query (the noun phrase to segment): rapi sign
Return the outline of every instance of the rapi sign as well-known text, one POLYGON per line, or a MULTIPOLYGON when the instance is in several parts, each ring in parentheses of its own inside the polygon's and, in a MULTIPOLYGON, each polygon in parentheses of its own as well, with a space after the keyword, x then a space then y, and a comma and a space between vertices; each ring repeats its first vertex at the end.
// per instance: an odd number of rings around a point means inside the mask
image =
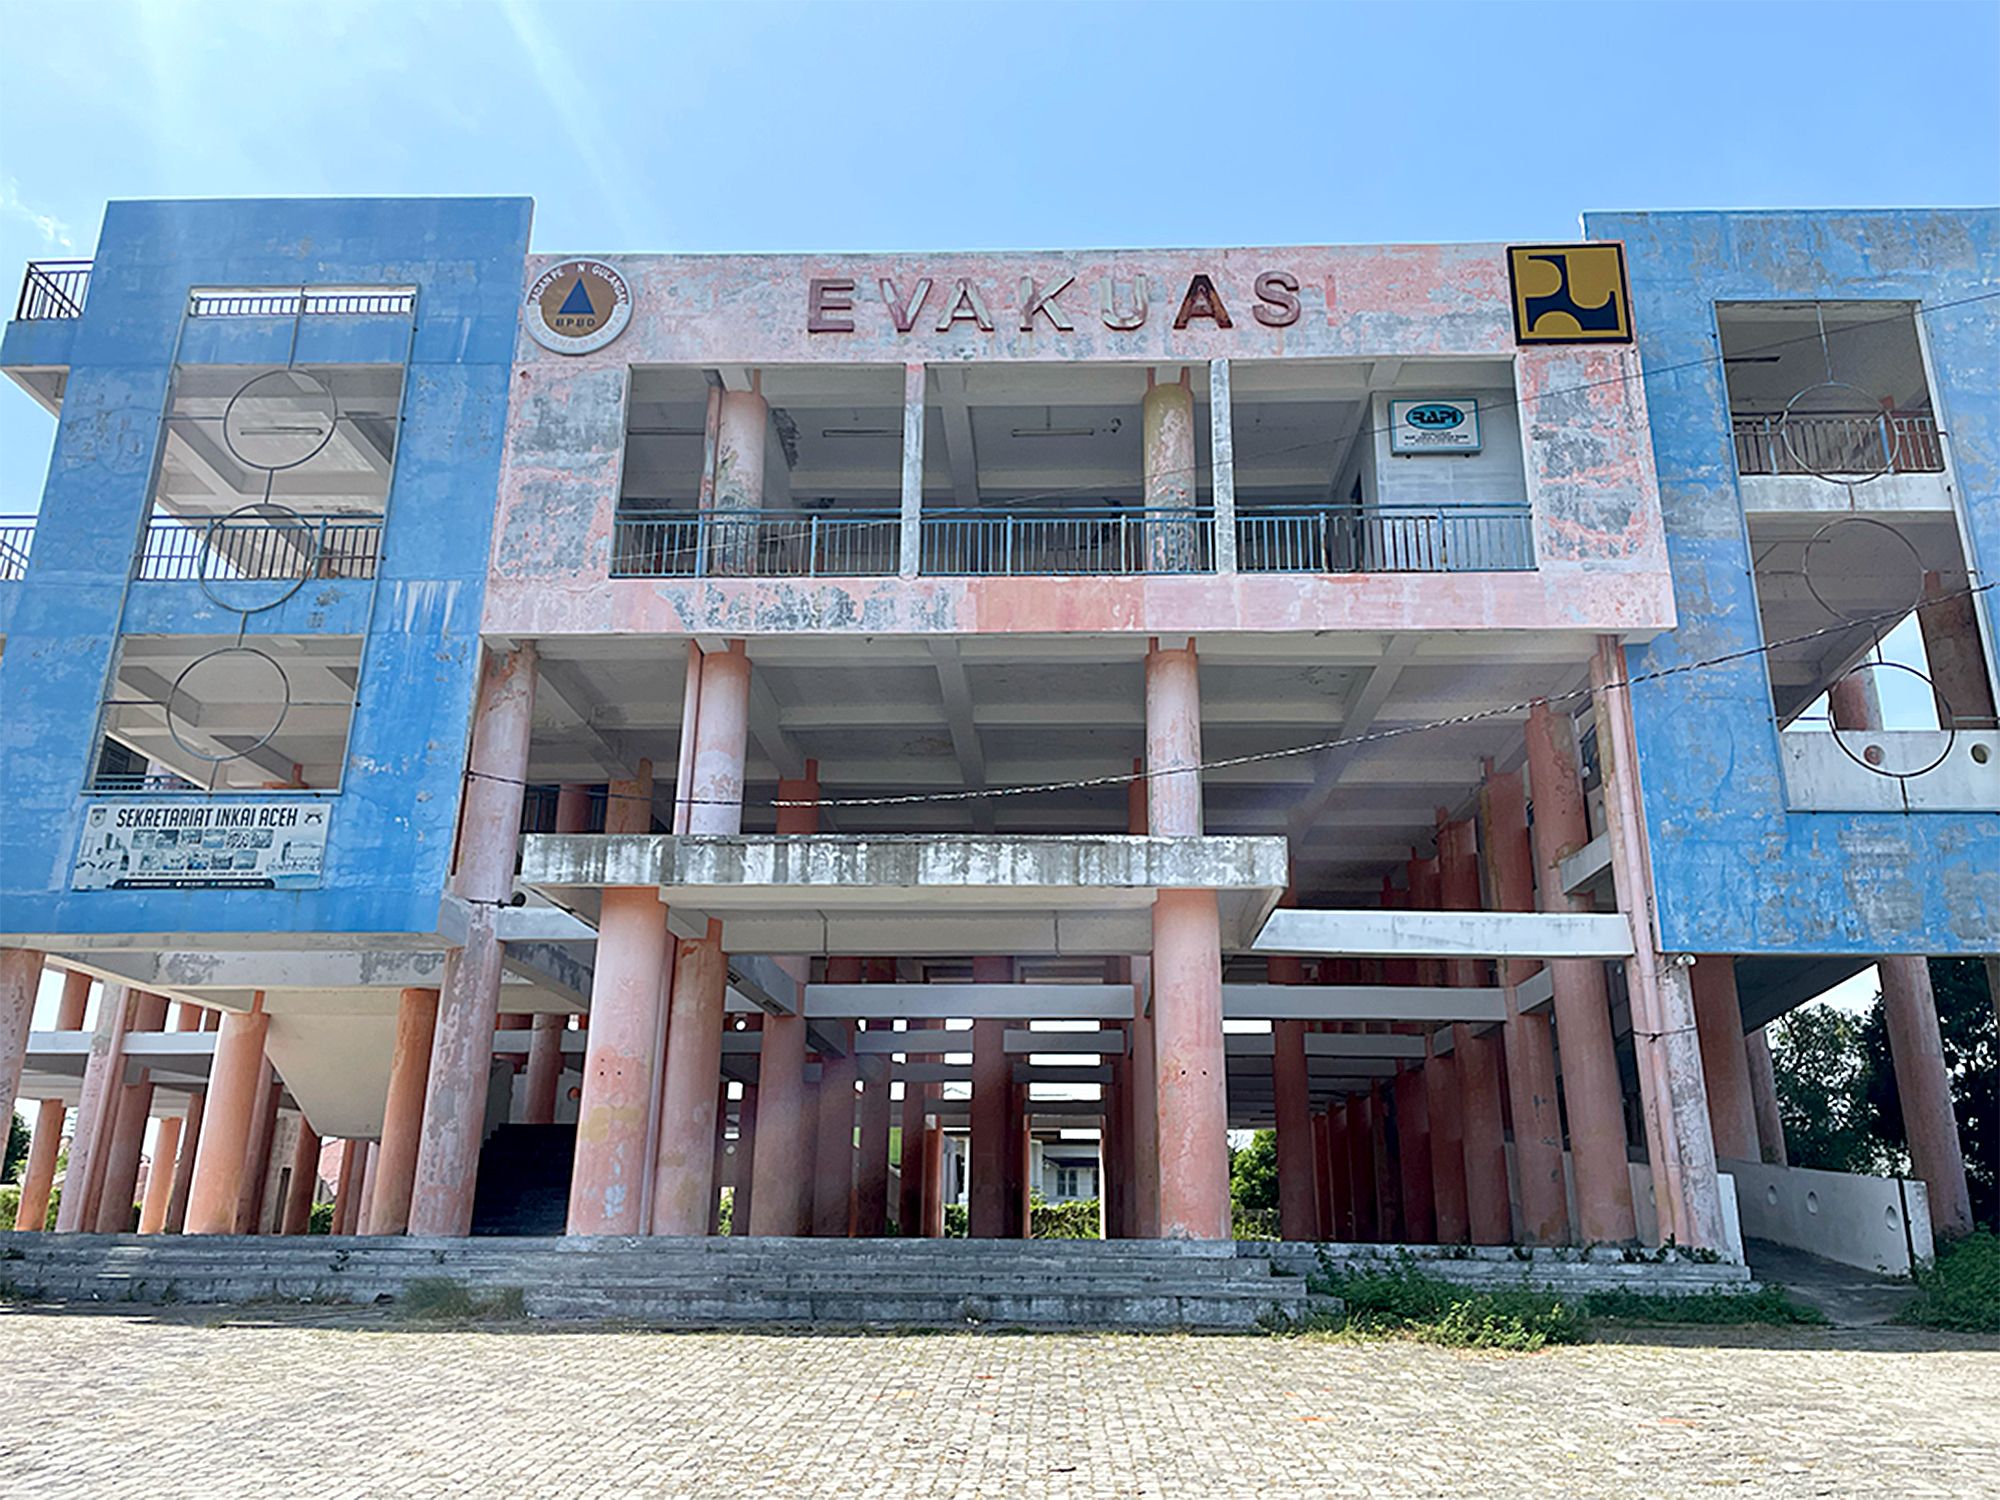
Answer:
POLYGON ((1401 455, 1446 453, 1455 454, 1477 453, 1481 447, 1477 405, 1471 398, 1392 399, 1390 403, 1391 453, 1401 455))

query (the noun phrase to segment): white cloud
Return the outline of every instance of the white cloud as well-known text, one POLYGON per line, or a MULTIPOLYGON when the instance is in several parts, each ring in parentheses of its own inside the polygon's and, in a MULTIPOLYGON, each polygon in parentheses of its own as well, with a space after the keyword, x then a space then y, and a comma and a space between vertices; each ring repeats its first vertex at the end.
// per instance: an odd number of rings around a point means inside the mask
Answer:
POLYGON ((68 250, 73 249, 75 244, 69 224, 59 216, 41 211, 22 199, 15 179, 8 177, 0 180, 0 212, 28 223, 48 246, 68 250))

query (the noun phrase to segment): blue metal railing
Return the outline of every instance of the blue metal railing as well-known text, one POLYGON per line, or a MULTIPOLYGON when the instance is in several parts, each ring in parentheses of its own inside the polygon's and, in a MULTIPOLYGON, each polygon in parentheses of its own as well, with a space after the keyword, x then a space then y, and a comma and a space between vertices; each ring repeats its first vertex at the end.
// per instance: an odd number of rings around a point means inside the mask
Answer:
POLYGON ((17 581, 25 576, 36 525, 36 518, 31 516, 0 517, 0 581, 17 581))
POLYGON ((923 515, 919 565, 921 573, 936 576, 1062 576, 1121 574, 1185 574, 1211 571, 1214 566, 1214 517, 1211 511, 1192 509, 1090 509, 1081 506, 1069 509, 928 511, 923 515))
POLYGON ((617 516, 610 569, 611 577, 734 576, 793 577, 894 575, 898 568, 901 520, 896 512, 805 513, 761 511, 629 512, 617 516))
POLYGON ((1250 509, 1237 514, 1239 571, 1304 573, 1521 571, 1535 568, 1532 509, 1527 503, 1389 504, 1250 509))
POLYGON ((92 263, 88 261, 38 261, 27 264, 17 306, 16 321, 35 321, 79 318, 82 314, 92 263))
POLYGON ((378 518, 345 516, 190 518, 155 517, 148 522, 135 577, 145 581, 197 581, 201 579, 373 579, 380 557, 382 521, 378 518))

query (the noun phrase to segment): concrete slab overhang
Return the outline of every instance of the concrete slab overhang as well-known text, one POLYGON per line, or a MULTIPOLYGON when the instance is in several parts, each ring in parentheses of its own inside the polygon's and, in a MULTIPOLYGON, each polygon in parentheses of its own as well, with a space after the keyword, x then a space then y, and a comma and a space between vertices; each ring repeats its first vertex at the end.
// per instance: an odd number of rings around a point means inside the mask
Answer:
POLYGON ((1315 910, 1290 908, 1273 912, 1252 946, 1257 953, 1351 956, 1557 959, 1623 959, 1633 953, 1631 928, 1627 917, 1618 913, 1552 913, 1487 911, 1315 910))
POLYGON ((595 917, 596 891, 609 887, 658 886, 675 932, 697 936, 711 917, 722 919, 724 947, 735 951, 795 955, 889 952, 910 956, 1000 952, 1022 955, 1138 953, 1151 949, 1150 908, 1159 890, 1206 889, 1218 895, 1224 951, 1244 951, 1272 912, 1289 879, 1286 841, 1265 837, 830 835, 786 836, 542 835, 525 838, 520 882, 548 899, 595 917))

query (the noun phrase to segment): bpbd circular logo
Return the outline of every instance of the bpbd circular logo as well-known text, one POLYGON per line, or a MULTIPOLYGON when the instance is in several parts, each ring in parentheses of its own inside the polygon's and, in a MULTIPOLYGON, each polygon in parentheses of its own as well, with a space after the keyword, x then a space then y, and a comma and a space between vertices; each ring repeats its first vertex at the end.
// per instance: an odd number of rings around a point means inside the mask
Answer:
POLYGON ((610 344, 630 322, 633 301, 627 281, 615 267, 598 260, 581 259, 558 262, 539 275, 528 289, 524 311, 530 335, 545 347, 563 354, 586 354, 610 344))

